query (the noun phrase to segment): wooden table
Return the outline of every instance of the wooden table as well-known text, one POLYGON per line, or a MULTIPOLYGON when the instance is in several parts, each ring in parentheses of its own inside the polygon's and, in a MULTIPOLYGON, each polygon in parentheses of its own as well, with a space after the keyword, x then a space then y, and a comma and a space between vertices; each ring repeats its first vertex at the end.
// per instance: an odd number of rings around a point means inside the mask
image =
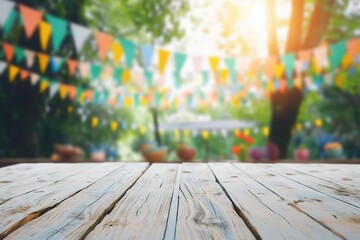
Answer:
POLYGON ((0 239, 189 239, 360 239, 360 165, 322 164, 238 164, 225 163, 177 164, 118 163, 87 164, 20 164, 0 169, 0 239))

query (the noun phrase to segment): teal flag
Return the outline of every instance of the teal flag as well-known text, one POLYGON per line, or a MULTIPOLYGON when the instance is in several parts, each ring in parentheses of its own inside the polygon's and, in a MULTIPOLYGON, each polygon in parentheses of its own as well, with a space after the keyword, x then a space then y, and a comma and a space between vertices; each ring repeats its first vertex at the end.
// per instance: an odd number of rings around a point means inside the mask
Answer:
POLYGON ((175 68, 177 72, 181 72, 181 70, 183 67, 187 58, 187 56, 185 54, 181 53, 175 53, 175 68))
POLYGON ((94 92, 93 103, 99 103, 101 95, 102 94, 98 91, 96 91, 94 92))
POLYGON ((6 21, 3 26, 3 31, 5 38, 10 33, 13 26, 16 20, 19 19, 19 15, 17 11, 13 9, 10 13, 6 21))
POLYGON ((128 68, 132 68, 134 58, 136 50, 136 45, 135 43, 125 39, 121 38, 120 41, 120 42, 125 53, 125 55, 126 63, 128 68))
POLYGON ((140 106, 140 97, 138 93, 135 93, 134 96, 134 104, 136 107, 140 106))
POLYGON ((180 88, 181 86, 181 77, 179 72, 175 72, 174 75, 174 81, 175 79, 174 84, 176 88, 180 88))
POLYGON ((295 64, 295 58, 296 58, 294 53, 291 53, 284 55, 280 58, 282 58, 282 62, 284 63, 287 77, 289 79, 293 77, 293 73, 295 64))
POLYGON ((47 21, 51 24, 52 30, 52 43, 54 51, 57 52, 59 49, 65 37, 68 33, 68 29, 67 22, 64 20, 60 18, 55 17, 51 15, 47 14, 46 17, 47 21))
POLYGON ((333 45, 330 45, 330 56, 329 58, 332 71, 333 70, 339 66, 346 52, 347 41, 342 41, 333 45))
POLYGON ((153 85, 153 72, 149 71, 145 71, 144 74, 147 81, 148 88, 149 87, 153 85))
POLYGON ((81 97, 84 91, 84 88, 80 86, 78 86, 77 89, 77 99, 79 100, 81 97))
POLYGON ((224 62, 225 62, 226 67, 228 68, 229 72, 231 72, 235 71, 235 59, 233 58, 225 58, 224 62))
POLYGON ((98 64, 95 64, 91 66, 91 75, 94 80, 99 78, 102 71, 102 66, 98 64))
POLYGON ((120 85, 122 85, 122 79, 123 69, 119 67, 115 68, 115 69, 113 73, 113 76, 119 84, 120 85))
POLYGON ((288 89, 293 89, 294 85, 294 82, 292 78, 289 78, 287 81, 288 89))
POLYGON ((157 93, 155 95, 155 106, 158 107, 160 106, 161 102, 161 94, 157 93))
POLYGON ((25 57, 25 50, 22 48, 17 46, 16 48, 15 46, 15 55, 16 61, 19 65, 25 57))
POLYGON ((203 85, 207 85, 207 84, 209 80, 209 72, 204 70, 203 72, 202 70, 203 84, 203 85))

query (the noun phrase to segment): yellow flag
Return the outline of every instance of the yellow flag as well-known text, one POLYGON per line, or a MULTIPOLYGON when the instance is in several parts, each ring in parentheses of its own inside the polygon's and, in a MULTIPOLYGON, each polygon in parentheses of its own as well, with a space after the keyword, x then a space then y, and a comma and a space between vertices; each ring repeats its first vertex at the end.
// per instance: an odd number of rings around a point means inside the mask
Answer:
POLYGON ((269 134, 269 128, 267 127, 263 127, 262 132, 264 136, 268 136, 269 134))
POLYGON ((114 121, 112 121, 110 125, 111 129, 113 132, 117 130, 118 128, 118 122, 114 121))
POLYGON ((130 81, 131 76, 131 72, 130 69, 127 69, 123 71, 122 76, 123 82, 124 84, 128 84, 130 81))
POLYGON ((179 130, 174 130, 174 135, 175 139, 179 139, 180 138, 180 134, 179 130))
POLYGON ((61 84, 59 88, 60 99, 61 98, 63 100, 67 97, 68 91, 68 87, 65 85, 61 84))
POLYGON ((72 106, 68 106, 68 113, 72 113, 73 111, 74 110, 72 106))
POLYGON ((10 65, 9 70, 9 81, 12 82, 14 81, 20 70, 17 66, 10 65))
POLYGON ((229 71, 226 69, 222 69, 221 71, 220 69, 220 74, 222 81, 226 83, 227 82, 228 82, 229 75, 229 71))
POLYGON ((114 42, 112 46, 112 50, 115 63, 118 63, 121 59, 124 53, 123 49, 120 44, 119 42, 115 41, 114 42))
POLYGON ((215 56, 211 56, 210 58, 209 56, 209 61, 211 69, 214 73, 217 71, 220 63, 220 58, 215 56))
POLYGON ((148 102, 147 101, 147 100, 144 96, 141 100, 141 106, 146 107, 148 102))
POLYGON ((190 135, 190 131, 188 130, 184 130, 183 135, 185 136, 183 137, 188 137, 190 135))
POLYGON ((302 87, 302 81, 300 77, 296 77, 294 81, 294 86, 299 89, 303 88, 302 87))
POLYGON ((316 59, 317 58, 313 58, 312 61, 312 65, 316 73, 319 74, 321 73, 322 69, 321 65, 320 65, 316 59))
POLYGON ((39 25, 40 42, 42 50, 44 51, 48 50, 47 49, 51 34, 52 31, 51 26, 49 23, 41 21, 39 25))
POLYGON ((170 56, 170 52, 166 50, 160 49, 159 48, 158 54, 159 66, 158 66, 160 74, 163 75, 164 75, 164 74, 166 67, 168 61, 170 56))
POLYGON ((275 75, 277 79, 280 79, 284 73, 285 69, 285 66, 284 65, 280 63, 281 64, 276 64, 274 69, 275 71, 275 75))
POLYGON ((318 127, 322 127, 323 123, 321 119, 316 119, 314 122, 314 124, 318 127))
POLYGON ((44 73, 46 71, 49 61, 49 56, 45 54, 39 53, 38 56, 39 64, 41 73, 44 73))
POLYGON ((128 108, 132 106, 133 101, 131 97, 126 97, 124 100, 124 106, 128 108))
POLYGON ((203 130, 205 131, 202 131, 202 136, 205 140, 209 138, 209 132, 207 130, 203 130))
POLYGON ((91 120, 91 123, 92 127, 97 127, 99 123, 99 118, 95 117, 94 116, 91 120))
POLYGON ((234 135, 236 136, 241 132, 239 131, 241 130, 237 129, 235 130, 234 131, 234 135))
POLYGON ((352 64, 353 60, 353 58, 351 54, 349 53, 347 53, 344 57, 342 61, 342 66, 345 68, 351 67, 349 66, 352 64))
POLYGON ((336 87, 341 88, 342 88, 344 81, 344 77, 341 75, 340 75, 336 77, 335 82, 336 87))
POLYGON ((146 132, 146 127, 144 126, 140 126, 139 130, 140 134, 144 135, 146 132))
POLYGON ((180 104, 180 102, 178 98, 175 98, 173 103, 176 108, 178 108, 180 104))
POLYGON ((249 129, 245 129, 244 131, 244 135, 247 136, 251 135, 250 134, 250 130, 249 129))
POLYGON ((40 84, 40 93, 44 93, 48 88, 49 86, 49 81, 45 80, 42 80, 40 84))

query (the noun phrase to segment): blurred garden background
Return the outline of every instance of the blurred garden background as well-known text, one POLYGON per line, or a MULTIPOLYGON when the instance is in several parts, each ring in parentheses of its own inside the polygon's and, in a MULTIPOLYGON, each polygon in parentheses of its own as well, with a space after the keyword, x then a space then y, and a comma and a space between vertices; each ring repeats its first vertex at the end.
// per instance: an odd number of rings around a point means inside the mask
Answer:
POLYGON ((193 161, 221 161, 225 160, 264 161, 279 159, 359 159, 360 152, 360 2, 356 0, 208 0, 201 1, 172 0, 27 0, 20 1, 0 0, 0 158, 51 158, 62 161, 61 151, 71 149, 78 158, 115 161, 141 161, 144 157, 142 152, 167 151, 166 157, 160 157, 165 161, 190 160, 179 152, 192 155, 196 151, 193 161))

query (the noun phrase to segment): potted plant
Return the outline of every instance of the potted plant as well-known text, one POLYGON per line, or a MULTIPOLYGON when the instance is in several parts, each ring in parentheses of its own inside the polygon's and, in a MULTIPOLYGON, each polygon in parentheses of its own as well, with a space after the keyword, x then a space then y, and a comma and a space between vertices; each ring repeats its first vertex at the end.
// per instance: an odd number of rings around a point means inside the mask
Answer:
POLYGON ((191 162, 195 157, 197 153, 196 149, 192 148, 188 146, 184 143, 180 143, 178 148, 177 151, 177 155, 182 161, 187 162, 191 162))
POLYGON ((308 148, 304 145, 300 145, 298 148, 294 149, 293 154, 294 158, 299 161, 308 161, 310 157, 310 152, 308 148))

